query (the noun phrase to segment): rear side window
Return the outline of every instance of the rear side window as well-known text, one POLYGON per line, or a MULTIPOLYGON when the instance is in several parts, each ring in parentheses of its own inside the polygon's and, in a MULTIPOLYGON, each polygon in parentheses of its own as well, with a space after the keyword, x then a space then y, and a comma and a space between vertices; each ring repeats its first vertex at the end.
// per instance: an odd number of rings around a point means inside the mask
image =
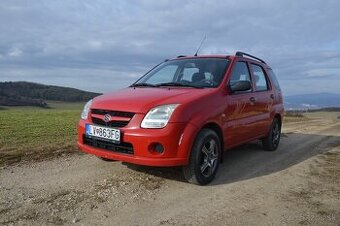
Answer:
POLYGON ((269 69, 267 70, 269 74, 268 74, 270 79, 274 86, 277 90, 281 90, 279 83, 272 69, 269 69))
POLYGON ((233 69, 230 80, 229 84, 232 85, 237 82, 240 81, 251 81, 249 71, 246 63, 241 61, 237 62, 236 62, 233 68, 233 69))
POLYGON ((255 90, 258 91, 265 91, 269 89, 268 86, 267 80, 264 72, 261 66, 253 64, 251 64, 251 65, 253 72, 255 83, 255 90))

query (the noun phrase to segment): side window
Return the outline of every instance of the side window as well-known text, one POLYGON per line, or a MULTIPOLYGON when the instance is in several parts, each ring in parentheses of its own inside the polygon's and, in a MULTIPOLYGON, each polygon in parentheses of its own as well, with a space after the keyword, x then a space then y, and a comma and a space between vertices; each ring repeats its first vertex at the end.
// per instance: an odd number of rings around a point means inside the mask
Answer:
POLYGON ((265 74, 261 66, 253 64, 251 64, 251 65, 253 72, 255 83, 255 90, 258 91, 265 91, 269 89, 265 74))
POLYGON ((249 71, 246 62, 238 61, 240 62, 236 62, 233 68, 229 84, 232 85, 235 83, 239 81, 251 81, 249 71))
POLYGON ((272 69, 268 69, 267 72, 268 70, 268 74, 270 78, 270 81, 271 79, 273 85, 274 85, 277 90, 281 90, 279 83, 272 69))

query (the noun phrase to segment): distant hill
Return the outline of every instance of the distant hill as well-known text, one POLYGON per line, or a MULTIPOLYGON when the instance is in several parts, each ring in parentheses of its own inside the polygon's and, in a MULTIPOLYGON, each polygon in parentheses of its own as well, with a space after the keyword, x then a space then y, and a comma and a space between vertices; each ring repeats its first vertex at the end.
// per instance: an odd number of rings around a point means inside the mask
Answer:
POLYGON ((77 102, 84 102, 89 100, 101 94, 90 92, 84 91, 73 88, 46 85, 28 82, 0 82, 0 106, 34 106, 47 107, 46 101, 54 101, 77 102))
POLYGON ((340 94, 328 93, 318 93, 314 94, 306 94, 300 95, 286 96, 284 102, 286 110, 291 109, 316 109, 321 108, 336 107, 340 107, 340 94))

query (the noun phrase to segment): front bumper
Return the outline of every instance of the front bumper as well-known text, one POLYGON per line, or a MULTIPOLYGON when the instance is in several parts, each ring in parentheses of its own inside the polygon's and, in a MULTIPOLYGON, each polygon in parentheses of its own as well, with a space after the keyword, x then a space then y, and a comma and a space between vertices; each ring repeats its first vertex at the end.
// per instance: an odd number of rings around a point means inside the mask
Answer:
POLYGON ((174 166, 187 165, 192 144, 196 135, 197 128, 193 125, 189 123, 173 123, 169 122, 165 128, 161 129, 146 129, 140 128, 139 123, 143 118, 143 115, 135 115, 127 127, 119 128, 122 134, 120 142, 129 143, 133 146, 133 154, 126 154, 112 151, 84 144, 85 124, 90 123, 90 121, 80 120, 78 126, 78 148, 83 151, 90 154, 109 159, 132 163, 134 164, 152 166, 174 166), (152 148, 155 143, 159 143, 163 145, 164 149, 163 153, 158 153, 152 150, 152 148))

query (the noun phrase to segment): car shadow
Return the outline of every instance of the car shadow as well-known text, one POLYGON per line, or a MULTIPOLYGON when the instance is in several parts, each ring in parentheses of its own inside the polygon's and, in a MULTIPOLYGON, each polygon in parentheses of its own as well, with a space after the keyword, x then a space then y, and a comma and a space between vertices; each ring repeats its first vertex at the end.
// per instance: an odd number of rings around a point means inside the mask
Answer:
MULTIPOLYGON (((269 152, 262 149, 261 141, 255 141, 224 152, 223 157, 223 162, 219 167, 217 174, 213 182, 207 186, 214 186, 222 184, 232 183, 270 174, 286 169, 318 154, 324 153, 335 147, 340 146, 340 137, 310 134, 292 133, 284 133, 282 136, 280 146, 277 151, 269 152)), ((181 167, 173 167, 167 168, 142 166, 125 163, 122 163, 130 169, 159 177, 177 181, 186 182, 182 174, 181 167)))

